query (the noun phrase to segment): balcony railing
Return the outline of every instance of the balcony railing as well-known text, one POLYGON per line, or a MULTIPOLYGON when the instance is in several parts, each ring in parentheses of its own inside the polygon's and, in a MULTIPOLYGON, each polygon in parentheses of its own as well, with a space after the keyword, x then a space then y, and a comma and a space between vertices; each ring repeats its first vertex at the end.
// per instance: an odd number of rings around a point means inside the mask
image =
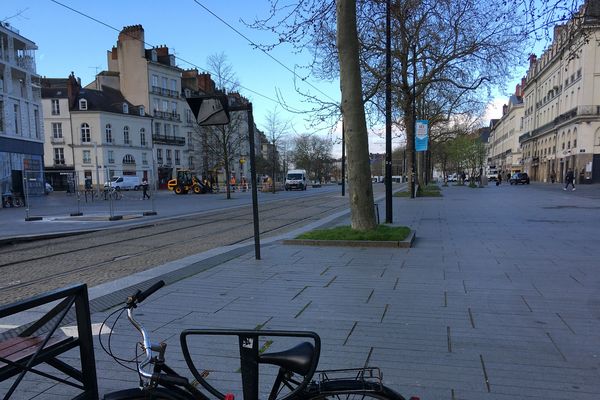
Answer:
POLYGON ((65 163, 65 159, 54 159, 54 165, 57 166, 63 166, 67 163, 65 163))
POLYGON ((51 139, 51 143, 54 144, 64 144, 65 142, 65 141, 64 137, 56 138, 57 137, 52 137, 51 139))
POLYGON ((554 120, 520 136, 518 142, 522 142, 528 139, 544 134, 567 121, 577 117, 594 116, 600 115, 600 105, 580 105, 558 116, 554 120))
POLYGON ((153 115, 158 118, 175 121, 180 121, 180 114, 172 112, 168 112, 156 110, 154 110, 153 115))
POLYGON ((20 67, 30 72, 35 74, 36 72, 35 60, 33 57, 24 55, 25 56, 17 56, 16 59, 16 64, 20 67))
POLYGON ((152 86, 151 90, 153 94, 156 94, 168 97, 177 98, 180 96, 179 92, 165 88, 154 86, 152 86))
POLYGON ((164 144, 171 145, 184 146, 186 142, 186 141, 185 137, 174 136, 170 136, 157 134, 153 134, 152 137, 154 145, 155 144, 164 144))

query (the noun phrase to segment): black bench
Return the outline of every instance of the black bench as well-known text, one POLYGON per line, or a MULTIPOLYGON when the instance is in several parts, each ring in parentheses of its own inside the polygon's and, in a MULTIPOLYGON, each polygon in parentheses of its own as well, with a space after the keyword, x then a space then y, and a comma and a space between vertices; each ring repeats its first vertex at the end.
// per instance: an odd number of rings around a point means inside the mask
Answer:
POLYGON ((35 322, 0 334, 0 382, 16 377, 2 399, 9 399, 22 381, 26 373, 32 373, 80 389, 81 393, 73 398, 98 400, 98 393, 87 289, 87 285, 76 285, 49 292, 21 301, 0 307, 0 319, 56 301, 60 302, 35 322), (80 370, 57 358, 60 355, 79 346, 80 370), (77 337, 65 335, 58 328, 73 319, 77 325, 77 337), (47 364, 73 379, 69 380, 35 368, 41 364, 47 364))

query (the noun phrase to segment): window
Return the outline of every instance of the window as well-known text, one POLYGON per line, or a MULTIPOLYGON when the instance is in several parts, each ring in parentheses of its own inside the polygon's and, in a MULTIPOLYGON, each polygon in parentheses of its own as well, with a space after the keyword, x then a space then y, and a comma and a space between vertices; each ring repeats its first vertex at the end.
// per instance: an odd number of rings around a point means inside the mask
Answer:
POLYGON ((167 89, 168 87, 168 79, 166 77, 162 77, 161 82, 162 80, 162 87, 163 89, 167 89))
POLYGON ((152 75, 152 86, 154 87, 158 87, 159 83, 157 82, 159 82, 158 75, 152 75))
POLYGON ((91 151, 89 150, 83 150, 83 163, 86 164, 91 164, 91 151))
POLYGON ((191 110, 187 109, 185 111, 185 118, 186 122, 190 123, 193 122, 192 118, 192 114, 191 110))
POLYGON ((162 149, 157 149, 156 151, 157 157, 157 161, 160 165, 161 164, 163 163, 162 150, 162 149))
POLYGON ((160 106, 160 104, 159 99, 155 98, 153 100, 153 109, 154 111, 158 111, 160 106))
POLYGON ((128 114, 129 112, 128 104, 127 103, 123 103, 122 108, 124 114, 128 114))
POLYGON ((113 141, 112 132, 112 128, 110 124, 107 124, 105 127, 105 138, 107 143, 112 143, 113 141))
POLYGON ((18 104, 14 104, 13 110, 14 112, 14 121, 15 133, 18 134, 20 133, 20 108, 18 104))
POLYGON ((179 134, 179 126, 177 125, 173 125, 173 134, 174 136, 178 136, 179 134))
POLYGON ((108 150, 107 154, 108 156, 108 163, 114 164, 114 151, 112 150, 108 150))
POLYGON ((175 163, 176 165, 180 165, 180 152, 179 150, 175 150, 175 163))
POLYGON ((171 111, 173 114, 177 114, 177 102, 171 102, 171 111))
POLYGON ((59 115, 60 113, 59 99, 51 99, 51 110, 52 108, 51 114, 54 115, 59 115))
POLYGON ((172 159, 171 154, 172 156, 172 151, 170 149, 166 149, 166 160, 167 164, 171 164, 172 163, 172 159))
POLYGON ((154 134, 159 135, 161 134, 161 123, 157 122, 155 122, 154 129, 154 134))
POLYGON ((141 106, 139 106, 139 114, 140 116, 144 116, 145 114, 145 109, 143 105, 141 106))
POLYGON ((126 154, 123 158, 123 164, 129 165, 133 165, 135 164, 135 160, 133 156, 130 154, 126 154))
POLYGON ((65 164, 64 153, 64 149, 62 148, 54 148, 54 164, 59 165, 63 165, 65 164))
POLYGON ((79 102, 79 110, 80 110, 84 111, 88 109, 87 99, 80 99, 79 102))
POLYGON ((140 142, 141 146, 146 146, 146 139, 145 130, 146 129, 142 128, 140 130, 140 142))
POLYGON ((164 135, 166 136, 170 136, 171 134, 171 125, 167 124, 165 124, 164 127, 164 135))
POLYGON ((567 149, 570 149, 571 147, 571 143, 569 140, 567 144, 567 149))
POLYGON ((58 139, 59 139, 63 138, 62 129, 62 123, 52 123, 51 126, 52 128, 53 138, 58 139))
POLYGON ((145 153, 142 153, 142 163, 143 165, 147 165, 148 163, 147 157, 147 153, 143 152, 145 153))
POLYGON ((89 125, 86 123, 82 123, 81 126, 80 130, 81 132, 81 142, 84 143, 90 143, 91 141, 91 133, 89 125))
POLYGON ((40 139, 41 137, 41 133, 39 127, 39 111, 35 105, 34 107, 34 123, 35 135, 37 139, 40 139))
POLYGON ((123 132, 124 144, 130 144, 130 141, 129 128, 130 127, 126 126, 123 128, 123 132))
POLYGON ((171 82, 170 80, 171 85, 170 89, 175 92, 177 91, 177 81, 175 79, 171 79, 171 82))
POLYGON ((169 101, 167 100, 163 100, 162 103, 162 111, 164 112, 168 112, 169 105, 169 101))
POLYGON ((573 144, 573 148, 576 148, 577 146, 577 139, 574 139, 573 144))

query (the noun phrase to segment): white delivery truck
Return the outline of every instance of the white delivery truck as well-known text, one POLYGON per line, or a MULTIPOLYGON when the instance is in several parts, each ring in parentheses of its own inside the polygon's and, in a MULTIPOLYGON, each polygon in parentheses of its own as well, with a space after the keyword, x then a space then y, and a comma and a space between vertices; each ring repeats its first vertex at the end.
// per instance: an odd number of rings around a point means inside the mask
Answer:
POLYGON ((303 190, 307 189, 308 182, 307 177, 306 170, 300 169, 296 169, 292 170, 288 170, 286 177, 285 184, 285 191, 296 189, 303 190))

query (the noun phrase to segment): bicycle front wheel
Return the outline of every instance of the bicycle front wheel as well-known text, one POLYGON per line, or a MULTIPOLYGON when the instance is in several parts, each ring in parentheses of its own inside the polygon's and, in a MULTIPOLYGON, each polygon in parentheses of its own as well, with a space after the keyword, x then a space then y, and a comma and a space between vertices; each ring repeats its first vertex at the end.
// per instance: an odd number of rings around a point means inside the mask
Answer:
POLYGON ((364 382, 353 380, 338 380, 327 382, 321 382, 316 392, 311 393, 310 388, 304 400, 324 400, 328 399, 335 400, 368 400, 372 399, 385 400, 406 400, 403 396, 399 394, 392 389, 380 384, 371 382, 364 382))

